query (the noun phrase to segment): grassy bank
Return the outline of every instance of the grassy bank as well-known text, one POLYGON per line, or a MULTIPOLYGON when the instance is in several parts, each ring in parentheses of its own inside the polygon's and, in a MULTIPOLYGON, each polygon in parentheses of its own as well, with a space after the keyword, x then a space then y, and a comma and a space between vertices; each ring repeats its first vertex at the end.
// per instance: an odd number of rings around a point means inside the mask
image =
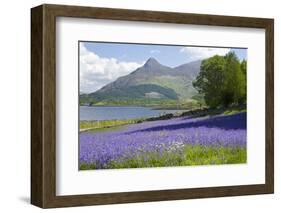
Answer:
POLYGON ((113 127, 125 125, 130 124, 138 123, 143 121, 145 119, 138 118, 140 119, 135 119, 117 120, 110 120, 92 121, 80 121, 80 131, 96 129, 101 129, 113 127))
MULTIPOLYGON (((133 157, 129 158, 118 159, 107 164, 103 169, 135 168, 156 167, 182 166, 207 165, 232 164, 246 163, 247 159, 247 153, 245 147, 217 147, 194 145, 185 145, 182 151, 174 151, 172 150, 163 152, 160 154, 156 152, 145 153, 139 154, 133 157)), ((80 166, 80 170, 96 169, 95 163, 89 164, 83 164, 83 162, 80 166)))

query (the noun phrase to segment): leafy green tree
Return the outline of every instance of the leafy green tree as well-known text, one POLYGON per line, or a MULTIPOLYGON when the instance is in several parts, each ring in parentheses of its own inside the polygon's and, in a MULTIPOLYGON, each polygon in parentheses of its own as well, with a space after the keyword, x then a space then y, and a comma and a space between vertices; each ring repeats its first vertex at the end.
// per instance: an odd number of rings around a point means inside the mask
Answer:
POLYGON ((244 59, 241 63, 241 70, 244 75, 245 75, 245 79, 246 78, 247 72, 247 61, 244 59))
POLYGON ((222 88, 224 80, 224 70, 225 62, 224 57, 216 55, 208 59, 202 61, 201 67, 200 68, 200 72, 196 79, 193 83, 193 86, 197 89, 199 93, 204 95, 205 103, 211 107, 215 107, 219 105, 222 101, 222 88))
POLYGON ((230 52, 224 56, 220 56, 216 55, 208 59, 203 60, 200 68, 200 72, 196 79, 193 83, 193 86, 198 90, 199 94, 203 94, 206 104, 211 107, 226 106, 226 107, 232 104, 240 104, 246 102, 246 60, 240 63, 237 57, 234 52, 230 52))
POLYGON ((224 106, 228 106, 232 104, 242 103, 246 93, 245 88, 246 88, 246 84, 245 77, 242 71, 241 70, 241 66, 239 60, 235 54, 234 52, 229 52, 225 57, 225 66, 224 71, 225 75, 223 92, 223 98, 222 96, 223 104, 224 106))
POLYGON ((242 99, 242 102, 245 103, 246 103, 246 99, 247 95, 246 96, 247 85, 246 87, 247 83, 247 61, 245 60, 244 59, 241 63, 241 70, 244 76, 245 84, 244 91, 244 95, 242 99))

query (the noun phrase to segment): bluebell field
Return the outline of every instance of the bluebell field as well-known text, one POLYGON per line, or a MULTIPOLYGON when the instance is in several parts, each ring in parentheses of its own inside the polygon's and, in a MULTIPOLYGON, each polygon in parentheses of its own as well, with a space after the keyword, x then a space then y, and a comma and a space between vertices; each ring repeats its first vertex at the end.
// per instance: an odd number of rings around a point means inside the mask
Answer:
POLYGON ((173 118, 168 120, 148 121, 141 123, 125 125, 121 127, 107 131, 94 131, 80 132, 80 152, 79 161, 80 169, 100 169, 129 168, 175 166, 202 165, 236 163, 246 163, 247 158, 246 153, 246 119, 247 113, 244 112, 231 115, 219 115, 193 118, 189 116, 173 118))

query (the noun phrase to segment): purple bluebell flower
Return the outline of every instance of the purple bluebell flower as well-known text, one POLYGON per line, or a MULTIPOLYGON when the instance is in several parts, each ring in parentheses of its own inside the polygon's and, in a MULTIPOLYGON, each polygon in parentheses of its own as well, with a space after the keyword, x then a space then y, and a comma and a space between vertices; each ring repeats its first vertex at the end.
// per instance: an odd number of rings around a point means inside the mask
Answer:
POLYGON ((176 152, 182 152, 186 144, 191 145, 230 147, 246 147, 246 112, 230 115, 220 115, 209 117, 194 118, 186 117, 173 118, 169 120, 154 121, 146 122, 124 126, 124 128, 107 132, 86 132, 80 133, 80 153, 79 160, 80 164, 94 164, 97 169, 106 167, 110 162, 131 158, 153 152, 159 155, 163 153, 176 152))

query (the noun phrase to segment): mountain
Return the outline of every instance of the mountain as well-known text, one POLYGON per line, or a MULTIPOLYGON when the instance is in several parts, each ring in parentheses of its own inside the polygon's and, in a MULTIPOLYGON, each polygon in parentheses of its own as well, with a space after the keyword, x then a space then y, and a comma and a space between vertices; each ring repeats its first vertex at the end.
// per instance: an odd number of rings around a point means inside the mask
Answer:
POLYGON ((192 87, 192 82, 196 77, 200 70, 201 61, 195 61, 181 65, 177 67, 173 68, 160 64, 155 58, 149 58, 144 65, 136 69, 136 70, 125 76, 120 77, 116 80, 106 85, 99 90, 93 93, 80 95, 80 102, 84 103, 105 104, 117 104, 121 103, 128 104, 144 104, 148 103, 168 101, 172 102, 192 99, 193 96, 197 95, 197 91, 192 87))
POLYGON ((177 75, 182 75, 187 76, 191 79, 195 79, 198 74, 200 70, 201 62, 203 61, 199 60, 196 60, 198 61, 194 61, 175 67, 174 70, 177 75))
POLYGON ((108 84, 99 90, 98 92, 103 92, 111 90, 119 89, 124 88, 131 86, 134 86, 142 84, 147 84, 150 79, 153 78, 161 76, 170 75, 172 74, 172 69, 159 63, 156 59, 152 58, 149 58, 145 64, 141 67, 140 67, 131 73, 125 76, 120 77, 115 81, 111 83, 108 84))

